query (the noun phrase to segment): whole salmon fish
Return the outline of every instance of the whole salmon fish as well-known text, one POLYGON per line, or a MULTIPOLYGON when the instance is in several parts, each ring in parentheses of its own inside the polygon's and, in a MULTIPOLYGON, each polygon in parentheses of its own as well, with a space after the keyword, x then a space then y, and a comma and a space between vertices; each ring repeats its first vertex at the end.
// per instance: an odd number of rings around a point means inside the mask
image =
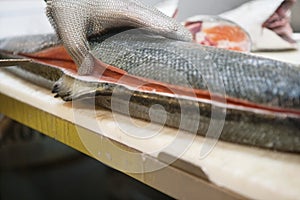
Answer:
MULTIPOLYGON (((64 49, 55 35, 39 35, 5 39, 0 41, 0 53, 2 58, 15 58, 24 57, 32 59, 32 63, 24 65, 22 69, 54 83, 53 92, 65 100, 71 100, 92 97, 96 94, 96 104, 134 117, 166 124, 166 125, 202 135, 206 134, 212 120, 222 120, 222 113, 226 115, 221 134, 219 139, 226 141, 291 152, 300 152, 300 68, 292 64, 223 49, 202 46, 189 42, 178 41, 155 35, 143 30, 131 30, 127 31, 112 31, 104 35, 91 37, 89 41, 92 50, 92 54, 106 64, 100 78, 79 76, 76 75, 76 67, 64 49), (157 104, 163 105, 166 118, 162 119, 161 109, 154 109, 157 104), (220 116, 213 113, 214 108, 221 108, 220 116), (156 114, 154 118, 149 115, 151 108, 156 114)), ((28 79, 28 73, 18 70, 13 70, 20 75, 28 79)), ((31 75, 30 81, 41 83, 34 80, 31 75)))

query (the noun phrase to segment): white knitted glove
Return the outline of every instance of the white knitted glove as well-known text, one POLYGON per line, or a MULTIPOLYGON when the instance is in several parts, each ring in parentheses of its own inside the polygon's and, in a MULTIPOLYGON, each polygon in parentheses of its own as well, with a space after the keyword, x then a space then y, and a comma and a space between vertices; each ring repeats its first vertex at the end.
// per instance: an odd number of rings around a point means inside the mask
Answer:
POLYGON ((78 66, 78 73, 81 75, 90 74, 93 72, 94 64, 94 59, 90 52, 90 48, 87 40, 89 36, 103 33, 103 32, 113 28, 122 27, 128 27, 143 28, 148 30, 153 33, 159 34, 166 37, 186 41, 191 40, 192 37, 188 30, 187 30, 173 19, 168 17, 153 7, 145 5, 136 0, 46 0, 47 4, 47 15, 51 23, 68 52, 78 66))

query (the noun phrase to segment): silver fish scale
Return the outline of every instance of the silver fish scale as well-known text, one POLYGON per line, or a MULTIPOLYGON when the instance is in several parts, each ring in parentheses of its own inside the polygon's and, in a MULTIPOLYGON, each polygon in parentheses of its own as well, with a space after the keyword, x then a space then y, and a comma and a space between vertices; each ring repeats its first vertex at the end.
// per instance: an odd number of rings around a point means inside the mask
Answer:
POLYGON ((60 43, 57 37, 53 34, 42 35, 42 38, 41 35, 23 36, 21 36, 16 39, 15 37, 8 38, 0 40, 0 49, 14 52, 16 54, 20 53, 18 52, 25 53, 33 53, 56 45, 60 43))
POLYGON ((184 86, 190 86, 200 89, 205 89, 209 86, 212 92, 222 92, 222 86, 224 86, 226 95, 258 103, 274 106, 300 108, 300 69, 291 64, 247 54, 210 47, 203 47, 196 44, 177 41, 173 41, 169 39, 149 34, 139 30, 132 30, 130 31, 115 35, 103 41, 99 38, 95 38, 90 41, 93 54, 105 62, 127 71, 131 74, 169 83, 184 86))
MULTIPOLYGON (((141 76, 168 83, 203 89, 207 89, 207 82, 214 86, 209 88, 214 92, 222 92, 222 86, 223 84, 227 96, 235 97, 257 103, 288 108, 300 108, 300 67, 292 64, 241 53, 209 47, 203 47, 194 43, 176 41, 162 37, 150 34, 140 30, 131 30, 118 35, 108 34, 103 36, 90 38, 90 43, 92 54, 107 63, 118 67, 134 75, 141 76)), ((60 43, 54 35, 41 35, 39 36, 30 36, 0 40, 0 49, 5 49, 6 51, 31 53, 60 43)))
POLYGON ((254 102, 268 103, 268 104, 288 107, 294 105, 299 105, 300 101, 300 70, 294 66, 294 65, 269 59, 260 58, 255 56, 250 56, 245 54, 222 50, 216 50, 208 48, 211 53, 212 58, 216 64, 218 62, 218 68, 222 73, 223 79, 227 78, 224 82, 226 88, 226 92, 230 95, 238 94, 237 98, 247 99, 254 102), (232 57, 237 59, 227 59, 232 57))
POLYGON ((91 73, 94 65, 93 59, 89 53, 90 49, 87 39, 89 36, 101 33, 112 28, 128 26, 135 27, 143 27, 154 33, 179 40, 191 40, 191 34, 181 25, 173 19, 168 17, 153 7, 145 5, 136 0, 47 0, 47 15, 51 23, 65 47, 79 68, 79 74, 87 74, 91 73))

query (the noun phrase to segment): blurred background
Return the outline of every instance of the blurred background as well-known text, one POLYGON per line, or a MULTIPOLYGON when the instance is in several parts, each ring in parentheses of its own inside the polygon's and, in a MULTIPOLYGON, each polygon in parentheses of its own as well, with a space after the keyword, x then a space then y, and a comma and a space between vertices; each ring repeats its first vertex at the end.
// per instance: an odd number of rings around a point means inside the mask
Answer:
MULTIPOLYGON (((89 199, 171 199, 171 198, 123 174, 104 165, 99 162, 80 153, 58 142, 20 124, 4 117, 0 117, 0 200, 28 199, 32 200, 57 199, 70 199, 74 200, 89 199)), ((47 17, 42 18, 40 14, 44 12, 43 7, 31 4, 28 2, 37 2, 44 5, 43 0, 0 0, 1 3, 17 2, 18 5, 23 5, 23 8, 6 7, 0 6, 0 37, 22 34, 26 32, 35 33, 43 31, 48 32, 51 28, 50 24, 45 24, 45 28, 41 26, 47 17), (25 9, 30 14, 29 19, 22 15, 25 9)), ((180 0, 179 7, 178 20, 182 21, 188 17, 199 14, 205 14, 216 15, 234 8, 241 5, 247 0, 180 0)), ((300 32, 300 0, 298 0, 292 11, 292 25, 295 32, 300 32)), ((156 4, 159 0, 142 0, 151 4, 156 4)))
MULTIPOLYGON (((216 15, 226 11, 230 10, 239 6, 246 2, 248 2, 248 0, 208 0, 210 1, 204 0, 179 0, 179 7, 178 20, 181 21, 189 17, 194 15, 203 14, 216 15)), ((300 32, 300 0, 297 0, 296 4, 293 6, 292 13, 292 22, 291 22, 295 32, 300 32)))
MULTIPOLYGON (((15 36, 25 34, 30 34, 45 33, 54 32, 46 17, 44 13, 44 9, 45 5, 44 0, 0 0, 0 38, 2 37, 15 36), (15 6, 11 6, 12 3, 15 3, 15 6)), ((196 15, 216 15, 235 8, 248 1, 244 0, 212 0, 208 1, 204 0, 179 0, 179 10, 177 18, 178 21, 183 21, 187 18, 196 15)), ((293 6, 291 23, 293 27, 295 32, 300 32, 300 0, 298 0, 296 4, 293 6)), ((163 0, 140 0, 145 3, 153 5, 163 0)), ((167 1, 178 1, 176 0, 164 0, 167 1)))
MULTIPOLYGON (((183 21, 187 18, 196 15, 217 15, 235 8, 243 4, 243 3, 251 1, 252 0, 208 0, 210 1, 204 0, 179 0, 179 10, 177 18, 179 21, 183 21)), ((291 22, 293 27, 296 32, 300 32, 300 0, 297 0, 296 4, 293 6, 292 13, 292 22, 291 22)), ((155 5, 162 0, 140 0, 143 2, 151 5, 155 5)), ((175 0, 168 0, 171 1, 177 1, 175 0)))
POLYGON ((109 200, 145 200, 156 199, 169 200, 171 198, 139 182, 128 176, 105 165, 65 145, 38 132, 24 126, 3 116, 0 116, 0 200, 70 200, 96 199, 109 200))

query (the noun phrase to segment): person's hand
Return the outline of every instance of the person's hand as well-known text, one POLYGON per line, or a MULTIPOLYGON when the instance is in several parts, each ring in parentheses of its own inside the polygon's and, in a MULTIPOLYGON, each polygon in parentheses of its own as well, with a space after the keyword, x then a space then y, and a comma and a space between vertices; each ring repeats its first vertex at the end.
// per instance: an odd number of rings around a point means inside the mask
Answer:
POLYGON ((187 30, 173 19, 166 16, 155 8, 143 4, 136 0, 46 0, 47 4, 47 15, 52 25, 55 29, 58 35, 66 49, 71 56, 78 67, 78 73, 81 75, 91 74, 94 69, 94 59, 90 52, 90 48, 87 40, 89 36, 99 34, 107 30, 118 27, 130 27, 143 28, 166 37, 172 38, 178 40, 182 40, 187 41, 192 40, 192 37, 188 30, 187 30))
POLYGON ((297 0, 285 0, 275 12, 272 16, 270 16, 268 20, 265 23, 264 21, 263 27, 267 28, 273 31, 283 38, 284 39, 292 43, 295 42, 292 38, 292 34, 293 32, 292 28, 290 24, 290 10, 296 1, 297 0))

